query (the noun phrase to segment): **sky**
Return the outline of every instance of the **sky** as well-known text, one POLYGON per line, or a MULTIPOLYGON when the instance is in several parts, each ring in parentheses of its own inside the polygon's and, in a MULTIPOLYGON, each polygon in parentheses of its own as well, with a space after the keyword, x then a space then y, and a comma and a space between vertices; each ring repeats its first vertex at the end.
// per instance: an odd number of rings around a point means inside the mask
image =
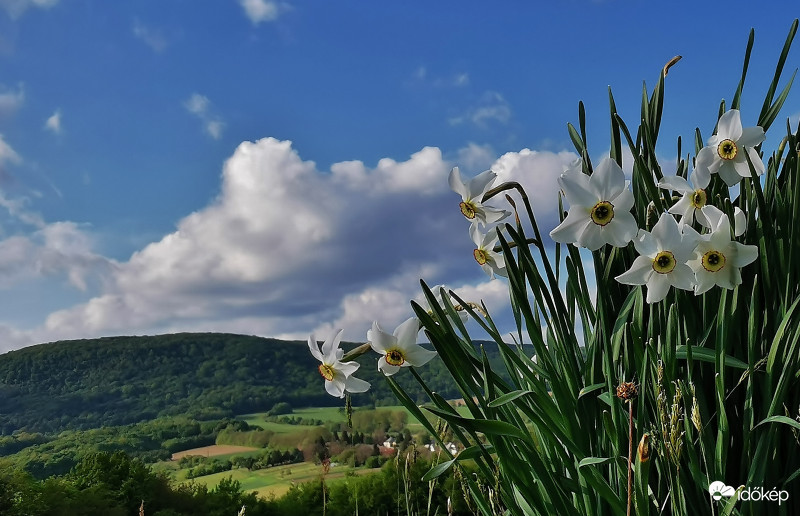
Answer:
MULTIPOLYGON (((733 98, 750 27, 755 28, 755 45, 742 101, 743 125, 754 124, 796 9, 791 2, 706 2, 670 2, 565 0, 546 2, 324 2, 305 0, 141 0, 126 2, 91 0, 0 0, 0 352, 38 343, 69 339, 192 331, 216 331, 305 340, 312 331, 321 339, 341 327, 346 341, 363 341, 374 319, 389 331, 412 314, 409 299, 420 298, 420 277, 430 285, 445 284, 470 301, 484 301, 504 332, 513 330, 505 279, 490 279, 474 261, 468 227, 446 178, 454 165, 468 178, 491 167, 500 181, 517 180, 527 188, 543 233, 557 224, 557 177, 575 157, 566 123, 577 124, 579 100, 586 106, 590 154, 600 160, 609 150, 608 87, 612 88, 621 116, 636 127, 643 83, 652 88, 664 64, 677 54, 684 58, 669 71, 659 152, 667 169, 675 161, 678 135, 691 142, 696 126, 708 138, 715 124, 720 101, 733 98)), ((795 91, 768 135, 766 147, 779 140, 787 117, 797 119, 800 109, 795 91)), ((786 61, 789 75, 799 65, 797 48, 786 61)))

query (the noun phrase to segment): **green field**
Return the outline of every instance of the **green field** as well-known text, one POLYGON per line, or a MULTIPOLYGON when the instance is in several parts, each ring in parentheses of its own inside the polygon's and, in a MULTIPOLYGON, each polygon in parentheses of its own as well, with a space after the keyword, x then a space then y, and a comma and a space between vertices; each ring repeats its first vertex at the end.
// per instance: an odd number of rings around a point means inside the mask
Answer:
MULTIPOLYGON (((262 496, 280 496, 287 492, 292 485, 317 479, 322 473, 322 467, 308 462, 285 465, 251 471, 245 468, 240 468, 195 478, 190 480, 186 479, 187 469, 181 469, 176 461, 160 462, 152 466, 154 470, 168 472, 178 482, 194 482, 204 485, 211 489, 217 486, 221 480, 229 477, 240 482, 243 490, 249 492, 253 491, 262 496)), ((254 413, 236 416, 237 419, 243 420, 252 425, 281 434, 299 433, 316 427, 313 426, 287 424, 264 421, 265 413, 254 413)), ((311 419, 316 419, 329 423, 345 423, 346 416, 340 407, 314 407, 297 409, 286 415, 311 419)), ((340 465, 332 468, 326 477, 326 481, 334 482, 345 477, 348 473, 367 474, 380 469, 355 468, 345 465, 340 465)), ((376 407, 376 410, 405 411, 408 415, 407 428, 413 433, 423 430, 423 425, 417 421, 405 407, 401 406, 376 407)), ((249 451, 217 456, 216 458, 227 459, 237 456, 257 455, 260 451, 249 451)), ((461 413, 466 413, 466 406, 456 409, 461 413)), ((374 410, 371 408, 355 408, 354 411, 365 410, 374 410)))
MULTIPOLYGON (((221 480, 229 477, 240 482, 242 489, 246 492, 256 492, 262 496, 280 496, 287 492, 293 484, 302 483, 317 479, 322 473, 322 466, 307 462, 305 463, 293 464, 252 471, 242 468, 196 478, 190 481, 205 485, 210 489, 216 487, 221 480)), ((326 478, 326 482, 345 478, 347 473, 352 472, 360 475, 380 471, 380 468, 373 469, 355 468, 344 465, 332 467, 326 478)))

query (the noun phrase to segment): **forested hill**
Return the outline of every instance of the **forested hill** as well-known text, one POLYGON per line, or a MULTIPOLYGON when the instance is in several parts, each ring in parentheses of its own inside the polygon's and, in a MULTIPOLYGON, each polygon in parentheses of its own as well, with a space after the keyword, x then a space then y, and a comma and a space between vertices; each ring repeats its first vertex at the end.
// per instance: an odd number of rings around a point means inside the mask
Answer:
MULTIPOLYGON (((58 342, 38 345, 0 355, 0 436, 17 431, 52 433, 65 429, 83 429, 132 423, 167 415, 185 414, 196 419, 210 419, 270 409, 276 402, 285 401, 296 407, 343 404, 342 400, 327 395, 315 361, 308 352, 307 343, 229 334, 203 333, 185 333, 156 336, 118 337, 58 342)), ((353 404, 388 403, 395 399, 376 367, 377 354, 371 353, 359 358, 362 365, 357 376, 373 383, 370 392, 353 396, 353 404)), ((445 396, 458 396, 437 357, 420 370, 431 388, 445 396)), ((406 370, 395 376, 412 396, 422 401, 422 391, 406 370)))

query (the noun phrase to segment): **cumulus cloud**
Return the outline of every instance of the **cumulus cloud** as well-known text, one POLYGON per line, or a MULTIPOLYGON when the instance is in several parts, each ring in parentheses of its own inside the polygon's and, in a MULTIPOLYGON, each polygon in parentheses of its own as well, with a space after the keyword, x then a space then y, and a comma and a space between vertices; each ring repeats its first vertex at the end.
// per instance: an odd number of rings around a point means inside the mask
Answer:
POLYGON ((458 116, 451 117, 448 122, 452 125, 458 125, 466 123, 471 123, 479 127, 487 127, 490 122, 505 124, 510 120, 512 114, 510 105, 500 93, 493 91, 487 91, 481 97, 477 103, 458 116))
POLYGON ((45 9, 52 7, 57 4, 60 0, 0 0, 0 7, 4 8, 12 18, 18 18, 27 10, 32 7, 45 9))
POLYGON ((168 45, 167 39, 161 30, 147 26, 138 19, 134 19, 132 30, 135 37, 143 42, 155 52, 160 53, 166 49, 168 45))
POLYGON ((44 128, 51 131, 56 134, 60 134, 62 129, 61 124, 61 110, 56 110, 53 115, 48 118, 45 123, 44 128))
POLYGON ((251 21, 255 25, 265 22, 275 21, 278 17, 290 8, 288 3, 272 0, 239 0, 239 4, 243 9, 245 14, 251 21))
POLYGON ((213 138, 217 140, 221 138, 224 126, 224 122, 216 115, 212 113, 211 104, 210 100, 205 96, 194 92, 184 103, 184 106, 188 112, 196 116, 202 122, 205 132, 213 138))
MULTIPOLYGON (((507 309, 508 297, 505 280, 489 280, 474 262, 467 224, 458 208, 458 197, 447 187, 447 174, 455 163, 444 158, 439 148, 425 147, 403 161, 385 158, 372 167, 358 161, 336 163, 326 171, 301 158, 290 142, 267 138, 241 144, 223 166, 219 196, 207 206, 183 218, 174 231, 133 254, 127 262, 119 263, 97 256, 81 228, 71 223, 41 225, 33 237, 15 237, 0 241, 0 274, 28 264, 30 275, 61 274, 76 288, 85 288, 92 280, 91 271, 101 270, 99 293, 85 303, 54 312, 31 335, 43 340, 180 331, 225 331, 304 339, 312 330, 320 335, 342 326, 347 340, 362 341, 373 319, 389 330, 413 314, 408 300, 420 297, 419 278, 431 285, 445 283, 469 301, 484 301, 492 312, 507 309)), ((502 178, 524 182, 535 199, 548 199, 549 204, 537 205, 537 215, 555 221, 556 178, 575 154, 525 150, 506 154, 490 165, 502 178)), ((491 149, 477 145, 455 154, 486 161, 491 149)), ((199 97, 187 102, 187 109, 206 110, 208 104, 199 97)))
POLYGON ((23 85, 19 84, 15 90, 6 88, 0 85, 0 117, 6 117, 11 115, 17 111, 21 107, 24 102, 25 97, 23 85))

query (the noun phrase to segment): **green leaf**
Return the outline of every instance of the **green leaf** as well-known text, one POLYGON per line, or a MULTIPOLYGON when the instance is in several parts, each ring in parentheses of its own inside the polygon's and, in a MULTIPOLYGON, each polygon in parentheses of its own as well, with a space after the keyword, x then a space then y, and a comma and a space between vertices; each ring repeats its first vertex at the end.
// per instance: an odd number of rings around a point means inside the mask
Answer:
POLYGON ((777 415, 768 417, 756 425, 754 428, 766 423, 772 423, 777 422, 789 425, 799 430, 800 430, 800 421, 790 418, 786 416, 777 415))
MULTIPOLYGON (((714 350, 693 345, 691 349, 692 359, 712 363, 716 362, 716 354, 714 350)), ((747 369, 748 365, 744 362, 738 359, 726 355, 724 362, 725 366, 741 369, 747 369)), ((679 345, 676 350, 676 357, 679 359, 687 359, 688 355, 688 349, 686 345, 679 345)))
POLYGON ((505 394, 495 399, 488 403, 488 406, 494 408, 504 405, 518 398, 527 394, 531 394, 533 392, 529 390, 516 390, 505 394))

